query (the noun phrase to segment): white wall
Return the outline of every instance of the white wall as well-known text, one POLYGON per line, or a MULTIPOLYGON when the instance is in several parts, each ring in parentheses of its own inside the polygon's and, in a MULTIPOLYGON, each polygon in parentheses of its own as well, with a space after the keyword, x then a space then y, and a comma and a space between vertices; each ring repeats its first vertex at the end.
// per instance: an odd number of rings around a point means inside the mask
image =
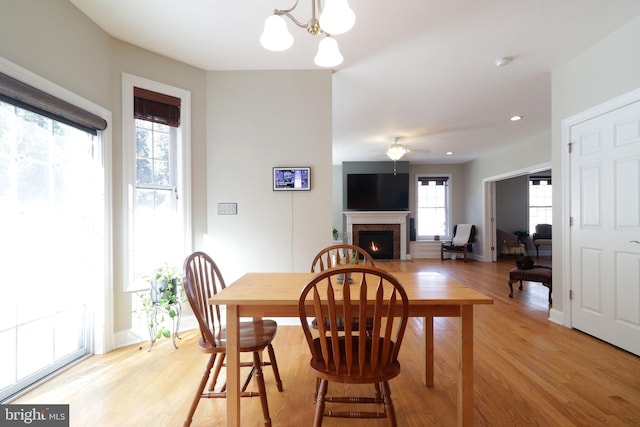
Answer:
POLYGON ((465 193, 465 222, 476 224, 478 229, 476 241, 474 245, 474 254, 486 261, 492 259, 487 249, 489 241, 484 225, 486 221, 484 208, 487 197, 485 190, 485 181, 506 178, 514 171, 525 173, 533 171, 542 164, 548 167, 551 157, 551 138, 549 132, 545 132, 523 141, 518 141, 494 151, 482 158, 470 162, 465 165, 464 185, 465 193))
MULTIPOLYGON (((634 19, 557 69, 552 74, 552 141, 554 206, 563 206, 565 196, 562 191, 563 181, 563 154, 564 147, 562 141, 561 126, 562 120, 616 97, 640 88, 640 15, 634 19)), ((561 310, 563 306, 564 286, 562 279, 565 267, 561 262, 565 246, 562 237, 560 226, 568 216, 566 209, 554 209, 553 221, 554 225, 553 256, 554 282, 553 290, 554 310, 561 310)))
POLYGON ((204 246, 215 258, 228 282, 249 271, 309 271, 311 261, 318 250, 332 242, 332 212, 333 176, 332 159, 331 72, 326 70, 280 72, 258 71, 209 72, 208 76, 207 99, 207 158, 208 242, 204 246), (273 166, 311 166, 312 191, 273 191, 271 178, 273 166), (218 202, 233 202, 238 204, 238 215, 217 215, 218 202))

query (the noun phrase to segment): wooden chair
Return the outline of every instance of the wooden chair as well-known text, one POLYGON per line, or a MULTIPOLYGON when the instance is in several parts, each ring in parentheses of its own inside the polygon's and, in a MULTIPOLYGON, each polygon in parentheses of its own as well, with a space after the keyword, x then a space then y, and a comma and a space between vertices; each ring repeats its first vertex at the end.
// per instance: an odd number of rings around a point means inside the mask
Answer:
POLYGON ((299 314, 304 334, 311 353, 310 367, 316 377, 320 379, 320 386, 317 394, 314 427, 322 426, 323 416, 349 418, 387 418, 389 426, 396 426, 395 410, 392 402, 389 381, 400 373, 398 355, 407 323, 409 305, 407 296, 401 284, 390 274, 375 267, 359 265, 350 265, 325 270, 317 275, 303 288, 299 301, 299 314), (328 382, 348 384, 373 384, 375 391, 370 397, 352 396, 327 397, 328 382), (324 410, 327 403, 360 404, 383 404, 383 412, 345 411, 324 410), (342 333, 338 332, 337 319, 358 317, 362 325, 368 315, 373 317, 372 329, 365 334, 352 329, 350 322, 346 322, 342 333), (310 323, 312 318, 328 318, 331 326, 327 329, 323 322, 319 322, 317 334, 312 334, 310 323), (339 284, 338 276, 349 273, 354 281, 350 284, 339 284))
MULTIPOLYGON (((209 304, 209 299, 225 287, 225 282, 215 262, 204 252, 195 252, 185 259, 183 285, 188 299, 198 323, 201 335, 199 342, 200 351, 211 354, 183 426, 189 426, 201 398, 226 398, 226 382, 215 392, 218 375, 223 366, 226 353, 226 328, 221 325, 220 307, 209 304), (212 378, 207 392, 203 392, 210 378, 212 378)), ((252 362, 241 362, 240 367, 252 367, 241 389, 242 397, 260 397, 265 427, 271 425, 262 367, 272 365, 278 390, 283 391, 274 351, 271 343, 275 336, 277 328, 276 322, 272 320, 253 319, 255 320, 240 322, 239 330, 240 338, 240 352, 251 352, 253 357, 252 362), (254 375, 258 388, 258 392, 247 392, 246 389, 254 375), (260 354, 266 347, 270 362, 262 362, 260 354)))
MULTIPOLYGON (((314 258, 311 268, 311 272, 320 272, 330 268, 342 265, 347 265, 360 264, 364 265, 375 266, 372 256, 364 249, 358 246, 347 244, 336 244, 324 248, 319 251, 314 258)), ((344 331, 344 317, 338 317, 335 323, 339 331, 344 331)), ((353 330, 359 330, 359 318, 351 318, 351 326, 353 330)), ((366 317, 365 329, 371 329, 373 324, 372 317, 366 317)), ((317 379, 313 396, 317 396, 321 380, 317 379)), ((312 327, 318 330, 317 319, 312 320, 312 327)), ((327 318, 324 319, 325 328, 330 328, 330 324, 327 318)), ((347 276, 342 276, 342 280, 349 280, 347 276)))
POLYGON ((476 229, 475 225, 465 224, 454 225, 453 232, 453 236, 451 241, 446 241, 441 243, 441 260, 445 260, 444 253, 455 253, 463 255, 464 262, 467 262, 468 253, 472 252, 472 242, 475 242, 476 229))
MULTIPOLYGON (((311 268, 311 272, 319 272, 342 265, 352 265, 357 264, 375 266, 372 256, 364 249, 355 245, 343 244, 336 244, 323 248, 314 258, 311 268)), ((336 323, 340 331, 344 330, 344 318, 338 318, 336 323)), ((357 330, 359 327, 358 319, 352 319, 352 328, 357 330)), ((317 330, 317 322, 315 319, 312 325, 317 330)), ((367 325, 371 324, 371 318, 367 318, 367 325)), ((341 280, 350 279, 344 275, 341 280)), ((325 318, 325 328, 329 326, 325 318)))
POLYGON ((374 261, 371 255, 364 249, 355 245, 345 244, 336 244, 324 248, 317 253, 312 263, 311 272, 318 272, 326 270, 324 269, 335 267, 341 265, 355 264, 356 263, 374 266, 374 261))

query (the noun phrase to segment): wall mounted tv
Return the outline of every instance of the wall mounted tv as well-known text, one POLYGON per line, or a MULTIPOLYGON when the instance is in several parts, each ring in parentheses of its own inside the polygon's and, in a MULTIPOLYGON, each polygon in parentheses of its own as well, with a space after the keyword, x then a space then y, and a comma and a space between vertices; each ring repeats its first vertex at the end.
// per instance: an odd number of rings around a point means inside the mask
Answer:
POLYGON ((377 210, 375 211, 409 210, 409 173, 398 173, 396 174, 347 174, 347 210, 377 210))
POLYGON ((310 174, 310 167, 273 167, 273 191, 279 191, 298 190, 307 191, 311 189, 310 174))

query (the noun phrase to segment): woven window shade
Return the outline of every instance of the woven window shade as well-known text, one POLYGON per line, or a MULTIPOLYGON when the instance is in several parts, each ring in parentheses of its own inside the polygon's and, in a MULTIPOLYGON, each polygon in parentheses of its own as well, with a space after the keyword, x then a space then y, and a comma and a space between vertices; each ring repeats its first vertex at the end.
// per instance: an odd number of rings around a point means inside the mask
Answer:
POLYGON ((104 119, 83 109, 40 90, 0 72, 0 100, 69 125, 90 133, 97 135, 97 131, 106 129, 108 123, 104 119))
POLYGON ((181 99, 179 98, 140 88, 134 86, 134 118, 153 122, 163 124, 174 127, 179 127, 180 123, 180 113, 181 99))

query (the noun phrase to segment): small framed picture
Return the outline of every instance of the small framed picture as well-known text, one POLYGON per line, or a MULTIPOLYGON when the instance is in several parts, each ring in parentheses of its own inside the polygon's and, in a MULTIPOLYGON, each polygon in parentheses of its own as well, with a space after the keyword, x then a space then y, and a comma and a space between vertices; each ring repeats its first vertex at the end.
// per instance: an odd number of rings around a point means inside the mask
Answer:
POLYGON ((273 191, 307 191, 311 189, 310 171, 310 167, 273 167, 273 191))

